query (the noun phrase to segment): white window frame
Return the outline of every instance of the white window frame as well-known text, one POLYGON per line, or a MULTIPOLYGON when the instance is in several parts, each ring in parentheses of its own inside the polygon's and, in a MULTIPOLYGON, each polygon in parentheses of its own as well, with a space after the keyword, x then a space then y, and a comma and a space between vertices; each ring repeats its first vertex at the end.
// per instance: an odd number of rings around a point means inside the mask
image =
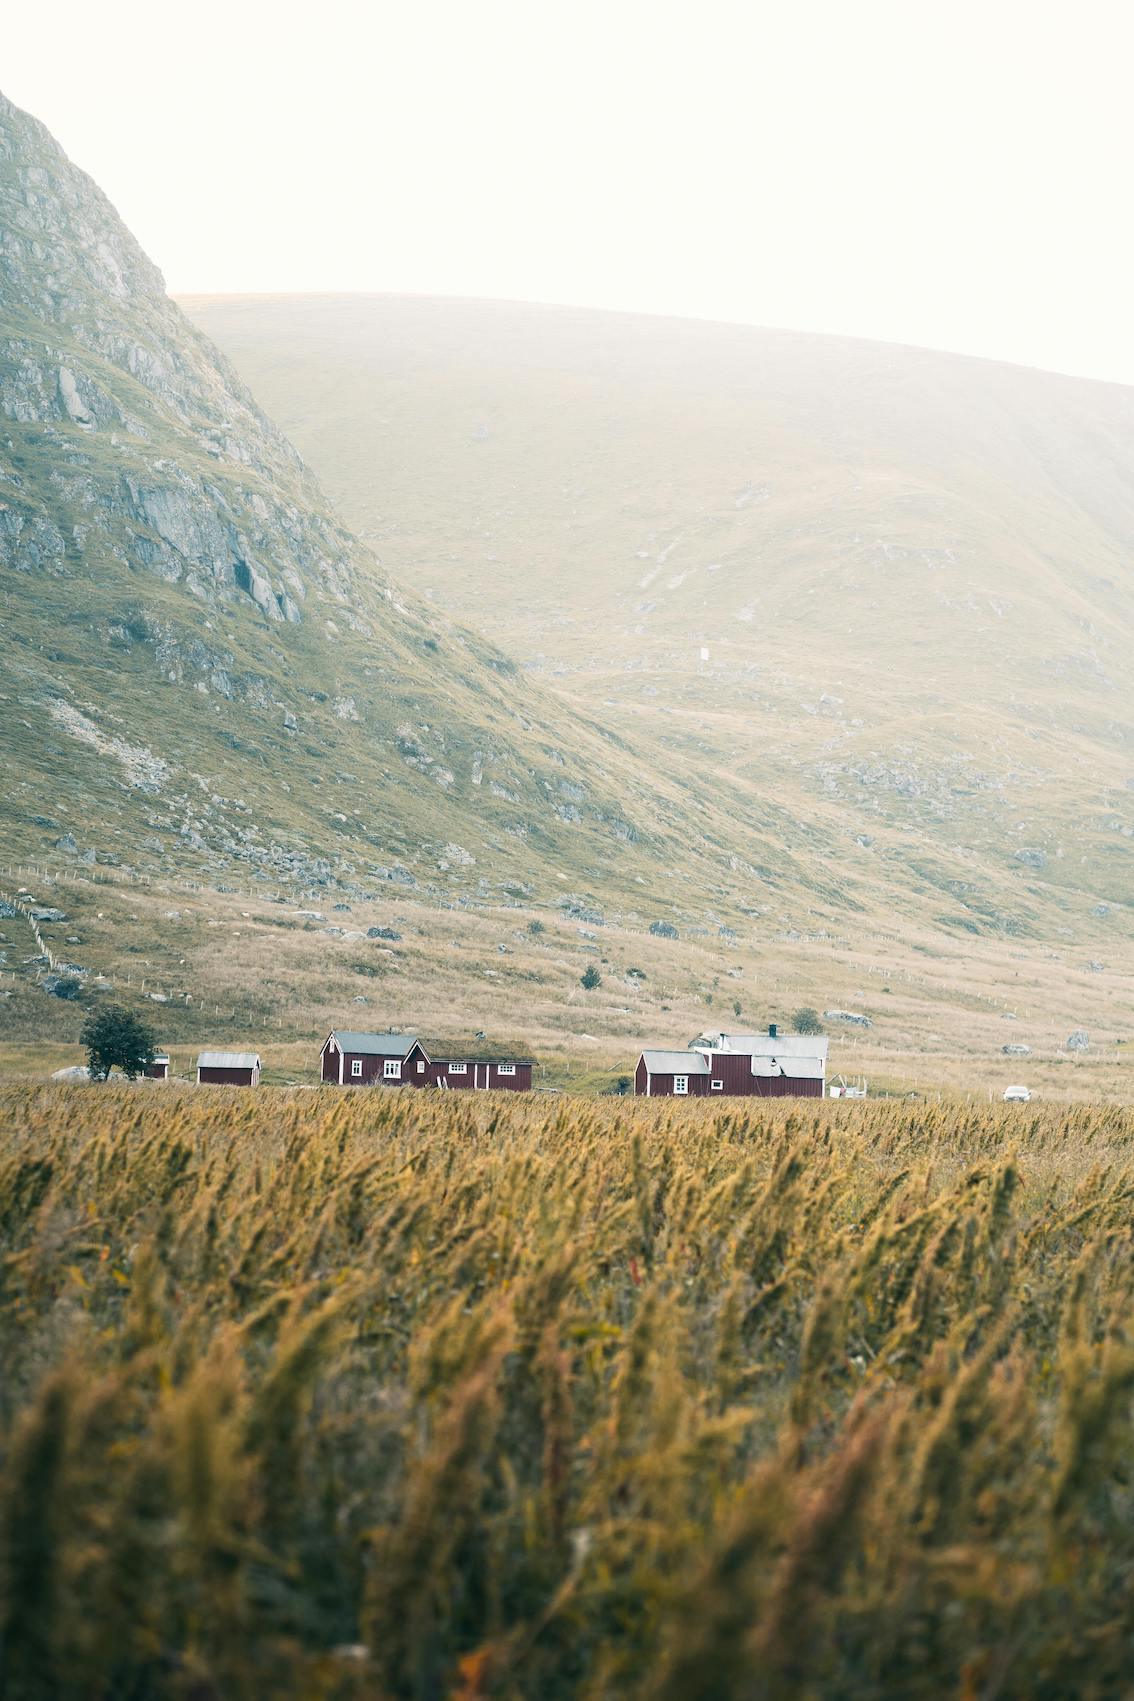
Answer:
POLYGON ((424 1060, 418 1060, 416 1066, 417 1071, 419 1074, 425 1072, 426 1066, 424 1060))
POLYGON ((711 1091, 716 1092, 723 1092, 724 1088, 724 1083, 723 1079, 715 1078, 711 1080, 711 1091))
POLYGON ((689 1079, 687 1075, 675 1075, 673 1089, 675 1096, 688 1096, 688 1081, 689 1079))
POLYGON ((363 1060, 360 1058, 355 1058, 351 1060, 350 1071, 352 1079, 358 1079, 362 1078, 363 1072, 363 1060))
POLYGON ((468 1063, 463 1062, 449 1062, 446 1066, 446 1072, 453 1074, 467 1074, 468 1070, 468 1063))
POLYGON ((502 1063, 497 1065, 497 1073, 501 1076, 515 1076, 516 1072, 516 1064, 506 1064, 502 1063))
POLYGON ((383 1079, 388 1080, 397 1080, 401 1079, 402 1067, 401 1060, 396 1058, 385 1058, 383 1066, 383 1079))

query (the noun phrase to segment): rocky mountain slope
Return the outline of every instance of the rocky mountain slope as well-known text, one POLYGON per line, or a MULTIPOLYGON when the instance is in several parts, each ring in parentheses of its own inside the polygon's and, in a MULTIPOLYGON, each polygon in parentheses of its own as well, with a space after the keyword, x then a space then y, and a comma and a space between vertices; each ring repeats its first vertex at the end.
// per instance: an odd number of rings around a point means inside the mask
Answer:
POLYGON ((692 775, 650 773, 616 736, 519 676, 506 655, 424 604, 412 578, 399 590, 338 520, 319 485, 214 347, 166 296, 162 280, 97 187, 69 162, 40 123, 0 99, 0 788, 5 799, 0 848, 11 854, 125 862, 145 873, 180 865, 215 880, 238 876, 302 888, 333 882, 356 889, 387 879, 450 895, 603 891, 632 896, 675 865, 726 894, 742 836, 754 860, 771 860, 772 839, 754 819, 745 835, 707 818, 688 788, 692 775))
MULTIPOLYGON (((382 561, 346 529, 314 476, 206 336, 165 295, 161 279, 99 191, 32 118, 0 103, 0 858, 123 864, 143 876, 189 873, 207 883, 356 898, 400 885, 427 899, 552 903, 587 928, 601 915, 714 935, 744 925, 772 939, 825 938, 853 924, 862 941, 913 925, 1043 940, 1060 931, 1106 962, 1130 927, 1119 851, 1128 851, 1126 579, 1118 564, 1093 602, 1104 537, 1120 534, 1125 474, 1112 438, 1098 436, 1116 463, 1081 570, 1078 605, 1040 685, 1011 705, 1019 674, 1008 667, 986 696, 966 689, 964 641, 947 671, 930 676, 931 648, 899 668, 899 625, 925 612, 905 581, 860 572, 866 635, 842 645, 839 579, 808 542, 832 517, 802 417, 781 456, 790 509, 751 558, 777 490, 737 423, 752 384, 705 365, 702 351, 660 352, 653 327, 568 314, 569 337, 544 345, 541 315, 483 306, 439 331, 425 302, 400 329, 368 337, 337 306, 320 332, 304 303, 275 381, 270 354, 254 377, 381 549, 382 561), (350 371, 344 324, 355 344, 362 389, 350 371)), ((281 323, 264 319, 249 341, 267 355, 281 323)))
POLYGON ((669 760, 690 759, 736 798, 746 781, 824 834, 842 876, 888 889, 887 905, 917 891, 922 909, 953 930, 1082 931, 1096 915, 1114 918, 1134 887, 1134 391, 926 351, 734 327, 502 303, 363 297, 189 300, 189 314, 215 337, 328 483, 342 510, 391 568, 467 619, 491 601, 494 633, 529 667, 669 760))

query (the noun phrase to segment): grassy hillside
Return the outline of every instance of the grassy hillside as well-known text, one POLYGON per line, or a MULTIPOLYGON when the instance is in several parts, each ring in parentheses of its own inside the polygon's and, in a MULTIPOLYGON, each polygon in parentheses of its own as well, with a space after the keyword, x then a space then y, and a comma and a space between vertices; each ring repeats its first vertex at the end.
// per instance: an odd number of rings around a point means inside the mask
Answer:
POLYGON ((1127 903, 1134 818, 1134 479, 1129 458, 1134 391, 953 356, 830 338, 514 304, 371 297, 187 299, 188 314, 224 348, 391 572, 428 593, 434 606, 478 623, 568 695, 651 742, 660 762, 696 761, 709 795, 745 792, 737 776, 831 833, 823 849, 851 873, 891 853, 890 883, 924 882, 954 896, 936 907, 978 929, 1027 929, 1036 885, 1048 926, 1062 899, 1073 929, 1094 902, 1127 903))
POLYGON ((1131 1121, 1128 1113, 881 1106, 589 1106, 416 1095, 85 1089, 6 1090, 0 1100, 0 1358, 0 1625, 10 1701, 126 1693, 136 1697, 536 1698, 540 1701, 795 1701, 796 1697, 1121 1696, 1128 1685, 1131 1631, 1131 1121))
POLYGON ((410 889, 387 888, 383 897, 309 905, 251 886, 229 892, 106 869, 62 872, 55 878, 0 865, 0 900, 26 885, 25 908, 0 919, 0 1071, 32 1079, 85 1059, 77 1044, 84 1009, 112 998, 142 1011, 172 1052, 175 1072, 188 1075, 198 1048, 253 1045, 264 1054, 269 1081, 314 1084, 319 1047, 330 1027, 409 1027, 451 1049, 475 1042, 477 1034, 537 1058, 537 1086, 600 1092, 630 1073, 644 1043, 684 1045, 706 1029, 784 1026, 802 1005, 860 1011, 872 1020, 865 1031, 830 1022, 831 1072, 868 1077, 872 1091, 957 1095, 984 1103, 1018 1080, 1045 1098, 1134 1101, 1134 974, 1119 960, 1088 959, 1078 945, 949 938, 928 923, 887 930, 852 914, 838 931, 816 924, 800 932, 773 915, 742 916, 732 930, 682 926, 676 939, 649 933, 652 908, 629 908, 597 920, 523 904, 441 905, 410 889), (56 959, 87 968, 75 1002, 59 996, 25 917, 28 905, 62 912, 40 926, 40 939, 56 959), (579 977, 593 964, 603 977, 595 991, 584 991, 579 977), (1089 1038, 1087 1051, 1068 1049, 1066 1041, 1079 1029, 1089 1038))

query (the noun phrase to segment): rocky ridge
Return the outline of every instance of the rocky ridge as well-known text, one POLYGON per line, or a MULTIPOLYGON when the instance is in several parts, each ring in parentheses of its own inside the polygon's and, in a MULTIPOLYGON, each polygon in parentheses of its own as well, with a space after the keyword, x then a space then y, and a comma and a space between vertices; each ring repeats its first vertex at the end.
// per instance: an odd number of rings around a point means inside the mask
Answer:
POLYGON ((7 455, 0 465, 0 563, 12 570, 66 576, 106 554, 185 588, 204 602, 245 595, 268 620, 299 622, 310 589, 318 589, 352 619, 352 541, 326 512, 326 502, 290 444, 269 422, 231 369, 166 296, 163 279, 94 183, 67 160, 44 127, 0 97, 0 415, 8 424, 7 455), (20 451, 29 432, 47 467, 27 467, 20 451))
POLYGON ((559 879, 625 892, 679 867, 726 896, 738 828, 696 801, 693 771, 657 776, 611 731, 540 691, 498 649, 399 590, 338 519, 317 482, 224 359, 166 296, 162 278, 93 181, 68 160, 43 125, 0 97, 0 589, 6 614, 0 653, 0 779, 7 802, 0 826, 9 853, 69 844, 146 873, 183 865, 218 881, 227 873, 309 889, 337 883, 353 892, 395 870, 444 896, 508 889, 550 893, 559 879))

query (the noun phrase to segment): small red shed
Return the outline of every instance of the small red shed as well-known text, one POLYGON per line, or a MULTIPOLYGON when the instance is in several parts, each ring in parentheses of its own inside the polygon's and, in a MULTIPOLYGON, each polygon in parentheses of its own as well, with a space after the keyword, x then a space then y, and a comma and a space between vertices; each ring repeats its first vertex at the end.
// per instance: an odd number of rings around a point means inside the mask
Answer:
POLYGON ((169 1055, 162 1053, 156 1053, 144 1073, 145 1077, 156 1081, 165 1081, 169 1079, 170 1062, 169 1055))
POLYGON ((197 1062, 197 1084, 223 1084, 249 1087, 258 1085, 261 1071, 261 1061, 258 1054, 239 1052, 205 1051, 199 1054, 197 1062))

